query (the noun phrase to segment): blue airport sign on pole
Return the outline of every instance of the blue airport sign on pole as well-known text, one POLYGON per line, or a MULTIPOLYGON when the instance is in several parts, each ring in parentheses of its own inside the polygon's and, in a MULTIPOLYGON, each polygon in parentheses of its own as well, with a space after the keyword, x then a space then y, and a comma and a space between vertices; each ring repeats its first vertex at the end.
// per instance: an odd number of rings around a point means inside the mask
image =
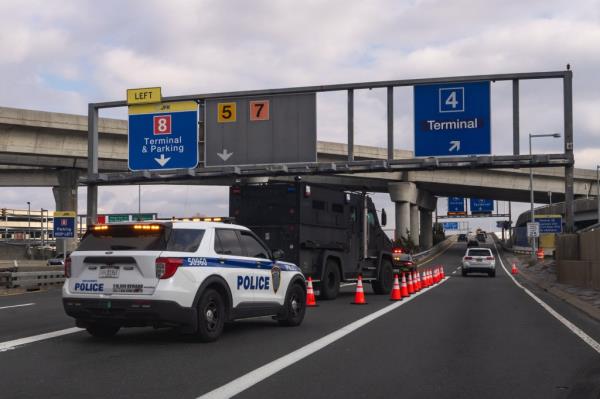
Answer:
POLYGON ((129 107, 129 156, 128 163, 131 171, 182 169, 196 168, 198 162, 198 104, 193 101, 135 105, 129 107))
POLYGON ((539 229, 540 234, 562 233, 562 215, 535 215, 535 222, 539 223, 539 229))
POLYGON ((53 228, 53 234, 54 238, 75 238, 75 233, 76 228, 75 226, 76 212, 70 211, 54 211, 53 228))
POLYGON ((471 213, 492 213, 494 210, 494 205, 493 200, 489 199, 470 198, 470 207, 471 213))
POLYGON ((457 222, 444 222, 442 223, 444 231, 453 230, 458 230, 459 228, 459 223, 457 222))
POLYGON ((465 205, 464 198, 462 197, 448 197, 448 214, 464 214, 465 212, 465 205))
POLYGON ((414 86, 414 100, 415 156, 445 156, 491 154, 491 122, 490 99, 490 81, 427 85, 420 85, 414 86))

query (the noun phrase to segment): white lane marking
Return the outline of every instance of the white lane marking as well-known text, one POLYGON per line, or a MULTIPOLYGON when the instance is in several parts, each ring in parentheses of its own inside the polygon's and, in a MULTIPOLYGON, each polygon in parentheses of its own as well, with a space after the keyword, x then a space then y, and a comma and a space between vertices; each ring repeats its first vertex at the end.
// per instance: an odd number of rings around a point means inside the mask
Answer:
POLYGON ((0 342, 0 352, 3 352, 15 349, 20 346, 35 342, 49 339, 82 331, 81 328, 74 327, 70 328, 47 333, 37 335, 4 342, 0 342))
POLYGON ((454 270, 454 272, 453 270, 451 274, 456 274, 457 272, 457 270, 454 270))
POLYGON ((32 306, 36 304, 34 303, 28 303, 24 304, 21 304, 8 306, 0 307, 0 310, 5 309, 21 307, 32 306))
POLYGON ((341 286, 339 287, 342 287, 353 286, 357 284, 358 283, 343 283, 339 285, 341 286))
POLYGON ((356 330, 407 303, 424 293, 439 286, 450 278, 446 277, 439 283, 433 286, 423 289, 419 292, 402 301, 396 302, 345 326, 311 343, 258 368, 222 386, 199 397, 198 399, 212 399, 229 398, 240 393, 282 370, 333 343, 356 330))
POLYGON ((498 255, 501 265, 505 272, 512 281, 536 302, 541 306, 564 325, 587 344, 600 354, 600 343, 599 343, 579 328, 557 312, 547 304, 518 282, 510 273, 503 263, 502 258, 494 242, 494 247, 498 255))

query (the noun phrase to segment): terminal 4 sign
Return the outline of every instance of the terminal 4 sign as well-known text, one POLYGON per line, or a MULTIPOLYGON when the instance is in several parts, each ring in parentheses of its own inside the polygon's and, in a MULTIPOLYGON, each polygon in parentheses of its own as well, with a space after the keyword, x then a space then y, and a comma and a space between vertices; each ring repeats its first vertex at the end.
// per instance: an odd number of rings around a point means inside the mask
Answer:
POLYGON ((418 85, 414 87, 414 102, 415 156, 445 156, 491 154, 490 81, 473 82, 427 85, 418 85))

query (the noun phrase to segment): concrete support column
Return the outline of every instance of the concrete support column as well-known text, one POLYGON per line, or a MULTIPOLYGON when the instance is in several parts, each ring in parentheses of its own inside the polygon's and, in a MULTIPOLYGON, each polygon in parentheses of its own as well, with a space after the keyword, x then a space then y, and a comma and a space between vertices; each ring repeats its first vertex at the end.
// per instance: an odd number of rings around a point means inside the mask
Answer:
MULTIPOLYGON (((77 194, 79 171, 74 169, 64 169, 57 172, 58 178, 59 186, 53 187, 53 193, 55 200, 57 211, 72 211, 77 212, 78 199, 77 194)), ((57 248, 57 252, 62 252, 66 248, 67 251, 73 251, 77 244, 76 239, 57 239, 56 242, 57 248)), ((77 231, 77 226, 75 226, 75 231, 77 231)))
POLYGON ((415 184, 408 182, 398 182, 396 183, 390 183, 388 186, 391 200, 395 203, 396 216, 395 218, 396 222, 395 235, 396 239, 407 237, 407 231, 410 231, 411 227, 411 204, 416 204, 417 190, 415 184))
POLYGON ((432 217, 432 210, 421 209, 420 214, 420 245, 423 250, 427 250, 433 246, 433 231, 432 226, 433 222, 432 217))
POLYGON ((412 243, 419 247, 419 208, 417 204, 410 204, 410 232, 412 243))
POLYGON ((405 239, 407 238, 407 231, 409 231, 410 211, 410 204, 407 202, 395 202, 395 230, 394 237, 399 240, 401 237, 405 239))

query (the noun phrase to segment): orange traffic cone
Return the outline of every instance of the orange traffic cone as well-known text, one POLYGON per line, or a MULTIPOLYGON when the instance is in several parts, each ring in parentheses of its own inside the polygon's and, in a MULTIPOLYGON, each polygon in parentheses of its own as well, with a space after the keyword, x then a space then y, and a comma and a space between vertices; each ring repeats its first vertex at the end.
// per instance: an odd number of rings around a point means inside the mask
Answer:
POLYGON ((441 275, 441 279, 442 281, 445 277, 445 272, 443 266, 440 267, 441 275))
POLYGON ((397 301, 402 299, 402 297, 398 276, 399 275, 395 274, 393 286, 393 288, 391 292, 390 300, 393 301, 397 301))
POLYGON ((512 263, 511 274, 515 275, 518 274, 518 269, 516 268, 516 264, 514 263, 512 263))
POLYGON ((360 275, 359 274, 356 289, 354 302, 351 303, 353 304, 357 304, 361 305, 363 304, 367 304, 365 298, 362 280, 362 276, 360 275))
POLYGON ((318 306, 316 302, 313 286, 312 279, 311 277, 308 277, 307 291, 306 298, 306 306, 309 307, 314 307, 318 306))
POLYGON ((437 266, 434 270, 434 283, 438 283, 439 281, 439 269, 437 266))
POLYGON ((420 279, 421 284, 422 288, 427 288, 426 279, 426 275, 424 270, 421 274, 420 279))
POLYGON ((421 284, 418 271, 416 271, 412 273, 414 273, 415 289, 418 293, 421 289, 421 284))
POLYGON ((401 292, 402 297, 409 297, 409 293, 406 280, 406 277, 404 273, 402 273, 401 292))
POLYGON ((408 281, 407 283, 408 287, 408 291, 410 295, 414 294, 415 293, 413 281, 410 272, 408 272, 408 281))

